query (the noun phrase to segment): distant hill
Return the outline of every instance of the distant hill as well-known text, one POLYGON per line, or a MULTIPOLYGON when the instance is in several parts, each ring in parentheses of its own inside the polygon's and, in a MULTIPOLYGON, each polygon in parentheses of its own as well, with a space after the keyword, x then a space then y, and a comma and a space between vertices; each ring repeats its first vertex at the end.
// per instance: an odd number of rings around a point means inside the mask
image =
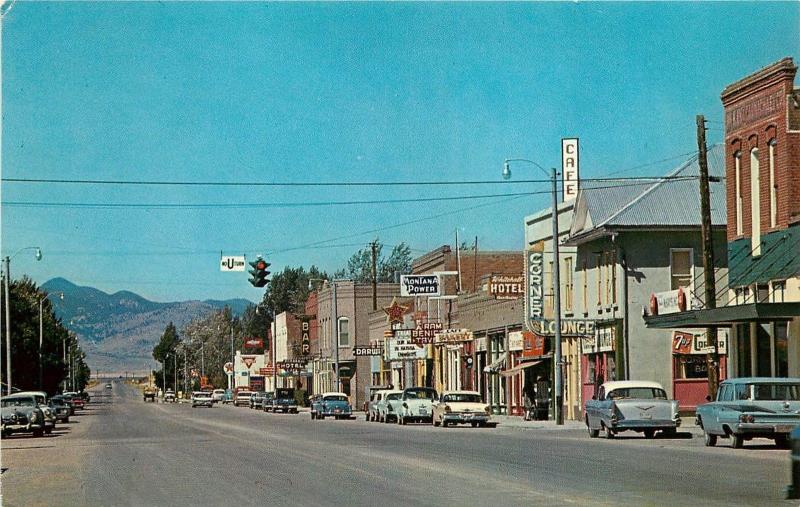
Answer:
POLYGON ((50 298, 57 316, 61 318, 65 326, 77 335, 84 350, 87 354, 87 362, 93 371, 124 371, 145 370, 153 363, 152 350, 169 322, 173 322, 179 330, 189 321, 226 306, 230 307, 234 314, 241 315, 251 302, 245 299, 190 301, 163 303, 150 301, 130 291, 119 291, 111 295, 91 287, 79 286, 63 278, 53 278, 41 286, 49 293, 64 292, 64 299, 50 298))

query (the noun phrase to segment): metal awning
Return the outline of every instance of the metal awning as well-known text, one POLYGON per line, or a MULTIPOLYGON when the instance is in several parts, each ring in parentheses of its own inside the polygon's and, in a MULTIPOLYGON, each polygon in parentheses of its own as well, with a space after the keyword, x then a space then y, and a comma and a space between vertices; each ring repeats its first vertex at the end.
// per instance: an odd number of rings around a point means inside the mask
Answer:
POLYGON ((739 323, 756 322, 787 321, 800 317, 800 302, 790 303, 754 303, 709 309, 692 310, 688 311, 655 316, 644 316, 646 327, 658 329, 691 328, 723 327, 727 328, 739 323))
POLYGON ((484 373, 498 373, 505 363, 506 359, 506 355, 504 354, 499 358, 489 365, 484 368, 484 373))
POLYGON ((520 373, 523 369, 531 367, 536 365, 542 362, 541 360, 538 361, 524 362, 513 367, 499 372, 502 376, 506 377, 514 375, 520 373))

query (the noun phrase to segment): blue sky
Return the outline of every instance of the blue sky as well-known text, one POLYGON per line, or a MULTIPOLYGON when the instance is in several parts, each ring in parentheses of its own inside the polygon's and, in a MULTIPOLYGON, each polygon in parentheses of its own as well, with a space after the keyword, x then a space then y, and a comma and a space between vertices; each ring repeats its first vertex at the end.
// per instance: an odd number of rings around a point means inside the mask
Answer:
MULTIPOLYGON (((727 84, 784 56, 800 57, 800 3, 512 3, 453 4, 445 3, 96 3, 19 1, 4 19, 2 37, 3 119, 2 172, 4 177, 80 179, 300 182, 319 181, 499 180, 504 158, 528 157, 545 166, 560 165, 560 138, 580 137, 582 177, 600 176, 696 150, 694 116, 702 112, 709 120, 709 141, 722 140, 721 90, 727 84)), ((45 259, 37 263, 27 251, 12 260, 12 275, 27 274, 40 283, 56 275, 108 291, 132 290, 157 301, 261 296, 242 275, 218 272, 219 254, 265 254, 276 272, 286 265, 317 265, 330 271, 345 264, 350 254, 377 236, 390 246, 406 240, 417 254, 453 241, 455 228, 470 243, 478 236, 480 249, 520 249, 523 244, 522 216, 549 205, 548 195, 509 199, 467 199, 430 203, 239 209, 87 209, 9 206, 9 202, 157 203, 275 203, 477 195, 549 190, 545 183, 449 187, 134 187, 9 184, 2 185, 2 255, 30 245, 41 246, 45 259), (358 233, 450 212, 436 219, 362 235, 358 233), (295 248, 328 239, 326 246, 295 248)), ((674 160, 625 172, 620 175, 660 174, 679 163, 674 160)), ((533 167, 514 166, 514 178, 538 179, 533 167)))

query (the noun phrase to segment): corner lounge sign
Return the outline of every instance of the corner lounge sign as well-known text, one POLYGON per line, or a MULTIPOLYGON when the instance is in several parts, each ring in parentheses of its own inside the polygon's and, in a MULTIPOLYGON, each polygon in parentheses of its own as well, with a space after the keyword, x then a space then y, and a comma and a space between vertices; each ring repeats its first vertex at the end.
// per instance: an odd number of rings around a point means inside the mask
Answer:
POLYGON ((544 267, 543 254, 544 246, 543 241, 535 244, 527 251, 526 260, 526 303, 527 315, 529 322, 533 323, 543 319, 544 315, 543 282, 543 265, 544 267))

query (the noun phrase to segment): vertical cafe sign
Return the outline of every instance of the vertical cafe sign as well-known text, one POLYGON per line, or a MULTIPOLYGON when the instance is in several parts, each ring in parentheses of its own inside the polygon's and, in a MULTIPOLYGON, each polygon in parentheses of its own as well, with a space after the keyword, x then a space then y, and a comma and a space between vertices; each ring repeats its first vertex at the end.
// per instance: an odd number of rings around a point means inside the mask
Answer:
POLYGON ((578 138, 566 138, 562 140, 562 161, 563 201, 569 201, 577 198, 579 187, 579 142, 578 138))
POLYGON ((530 247, 526 254, 526 285, 525 298, 527 318, 529 322, 536 322, 541 321, 544 317, 543 279, 544 253, 544 242, 538 242, 530 247))

